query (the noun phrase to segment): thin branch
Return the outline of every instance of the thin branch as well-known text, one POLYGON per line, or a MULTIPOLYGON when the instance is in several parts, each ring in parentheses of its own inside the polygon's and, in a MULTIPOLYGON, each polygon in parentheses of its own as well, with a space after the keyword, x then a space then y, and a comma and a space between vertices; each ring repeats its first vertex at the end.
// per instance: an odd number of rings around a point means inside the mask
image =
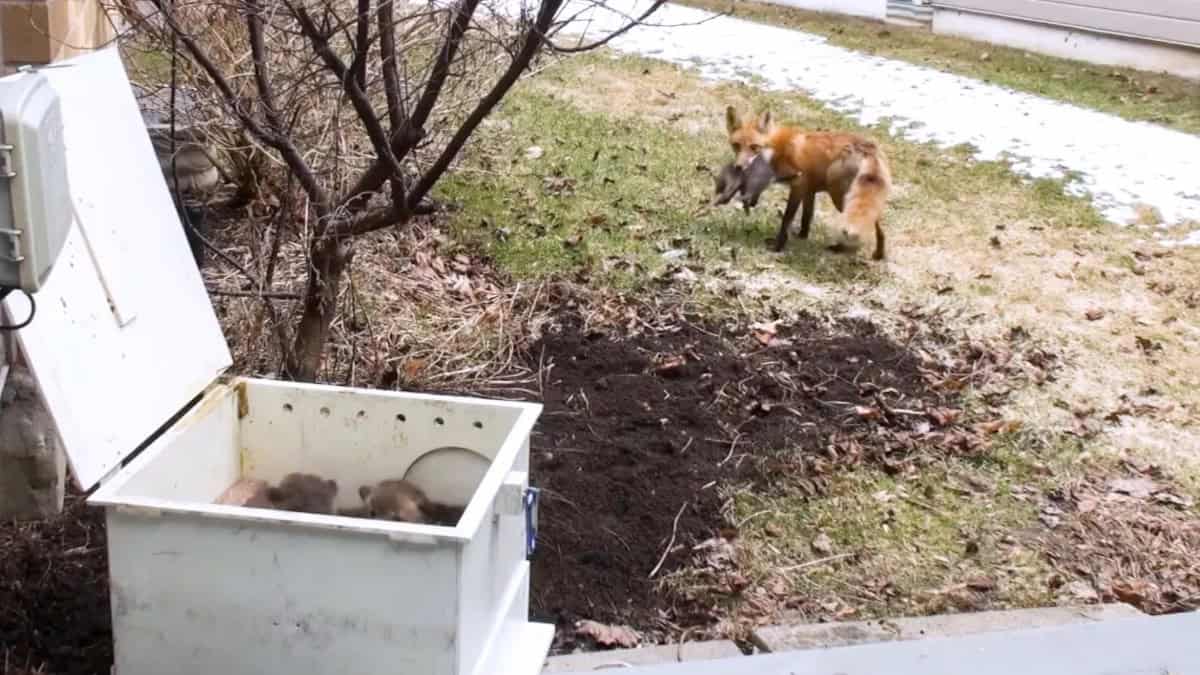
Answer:
MULTIPOLYGON (((317 26, 305 8, 286 3, 300 24, 303 33, 309 40, 314 51, 343 84, 343 88, 360 119, 376 153, 378 160, 384 168, 384 177, 400 174, 400 167, 378 117, 373 110, 368 98, 346 66, 333 50, 328 41, 327 33, 323 33, 317 26)), ((318 234, 325 228, 325 222, 318 222, 318 234)))
POLYGON ((328 211, 328 199, 312 172, 290 139, 265 129, 241 105, 230 84, 210 58, 199 46, 194 39, 179 26, 172 11, 166 7, 163 0, 151 0, 162 16, 170 29, 184 45, 193 59, 199 65, 221 94, 225 103, 248 131, 261 142, 275 149, 296 176, 320 213, 328 211))
POLYGON ((369 44, 370 10, 370 0, 358 0, 357 4, 356 25, 356 31, 354 45, 354 59, 351 64, 350 71, 359 89, 365 92, 367 88, 366 77, 366 69, 369 44))
POLYGON ((263 107, 267 122, 273 133, 279 134, 283 131, 274 95, 267 70, 267 59, 264 43, 264 33, 261 12, 261 6, 257 0, 246 0, 246 17, 248 33, 256 85, 263 107))
POLYGON ((380 0, 377 11, 378 27, 380 35, 380 53, 382 76, 392 133, 398 132, 405 121, 406 115, 402 96, 400 90, 399 75, 397 67, 393 5, 393 0, 380 0))
POLYGON ((556 44, 552 41, 547 40, 547 46, 553 51, 564 54, 578 53, 593 50, 605 45, 609 42, 641 24, 666 3, 666 0, 655 0, 647 10, 637 17, 607 36, 590 44, 571 47, 564 47, 556 44))
POLYGON ((437 160, 431 165, 408 195, 408 204, 410 208, 418 203, 438 181, 478 126, 507 93, 530 64, 543 44, 545 34, 564 0, 542 0, 538 16, 534 25, 527 30, 523 46, 504 73, 478 104, 443 150, 437 160))
MULTIPOLYGON (((378 26, 380 37, 380 53, 381 67, 391 134, 396 134, 407 122, 403 101, 400 91, 399 75, 396 64, 395 30, 393 12, 393 0, 380 0, 378 7, 378 26)), ((394 174, 391 180, 391 191, 392 203, 397 207, 406 201, 406 188, 402 174, 394 174)))
POLYGON ((657 563, 648 576, 648 578, 653 578, 661 568, 673 547, 676 538, 679 521, 684 511, 688 505, 686 501, 680 508, 675 517, 673 523, 672 532, 666 547, 657 563))
MULTIPOLYGON (((401 161, 425 136, 424 126, 444 88, 453 61, 479 4, 480 0, 460 0, 455 10, 455 15, 432 69, 422 94, 411 115, 399 129, 393 129, 392 147, 396 158, 401 161)), ((345 203, 350 209, 364 204, 360 196, 376 192, 387 178, 388 173, 386 165, 381 161, 377 161, 366 170, 349 193, 345 203)), ((405 199, 410 206, 421 200, 405 199)), ((561 4, 561 0, 544 0, 557 4, 561 4)))
POLYGON ((269 299, 297 300, 303 296, 299 293, 287 292, 261 291, 244 291, 210 287, 207 290, 210 295, 220 296, 243 297, 269 299))

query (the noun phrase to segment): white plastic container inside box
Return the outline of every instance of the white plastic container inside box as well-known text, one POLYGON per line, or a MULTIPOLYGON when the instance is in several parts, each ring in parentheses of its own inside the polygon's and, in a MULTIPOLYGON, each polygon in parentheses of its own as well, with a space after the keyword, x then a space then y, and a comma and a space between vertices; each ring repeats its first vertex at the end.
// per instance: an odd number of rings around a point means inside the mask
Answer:
MULTIPOLYGON (((106 509, 116 675, 255 674, 533 675, 541 670, 554 627, 528 622, 529 562, 536 493, 528 490, 528 439, 541 405, 279 382, 227 376, 232 360, 194 264, 116 50, 105 49, 46 72, 61 98, 75 221, 59 262, 37 294, 38 314, 18 339, 59 429, 76 478, 85 489, 100 485, 89 502, 106 509), (444 527, 215 505, 214 500, 239 477, 275 482, 291 471, 315 472, 339 482, 338 506, 356 506, 358 485, 404 476, 438 500, 467 508, 455 527, 444 527)), ((25 316, 30 307, 22 296, 3 301, 10 316, 25 316)))

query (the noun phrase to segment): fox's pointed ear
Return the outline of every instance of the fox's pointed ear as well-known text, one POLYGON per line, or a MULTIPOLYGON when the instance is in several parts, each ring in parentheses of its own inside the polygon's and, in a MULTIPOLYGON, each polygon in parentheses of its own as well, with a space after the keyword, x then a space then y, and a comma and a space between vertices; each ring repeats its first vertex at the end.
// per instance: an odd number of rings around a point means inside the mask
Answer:
POLYGON ((763 133, 767 133, 772 129, 773 119, 770 110, 765 110, 760 115, 757 121, 758 130, 763 133))
POLYGON ((726 114, 726 118, 727 130, 731 133, 741 126, 740 118, 737 111, 734 106, 731 105, 727 107, 726 114))

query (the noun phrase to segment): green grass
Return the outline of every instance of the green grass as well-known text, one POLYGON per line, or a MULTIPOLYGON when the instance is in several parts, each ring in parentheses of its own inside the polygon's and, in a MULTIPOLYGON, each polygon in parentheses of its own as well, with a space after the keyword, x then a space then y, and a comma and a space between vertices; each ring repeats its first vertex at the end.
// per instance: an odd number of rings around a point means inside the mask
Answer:
POLYGON ((936 68, 1058 100, 1112 113, 1127 119, 1155 122, 1190 133, 1200 133, 1200 83, 1182 78, 1124 68, 1093 65, 1077 61, 1035 54, 1018 49, 931 33, 927 30, 896 27, 865 19, 799 10, 746 0, 673 0, 679 4, 715 11, 732 11, 739 18, 792 28, 825 36, 831 43, 854 50, 936 68))
MULTIPOLYGON (((701 146, 688 134, 667 131, 643 120, 620 120, 598 113, 585 112, 538 92, 520 91, 501 110, 501 118, 513 126, 502 138, 494 137, 472 156, 488 166, 457 173, 442 185, 444 194, 459 202, 465 215, 455 224, 458 235, 481 246, 504 267, 519 276, 536 277, 585 272, 599 283, 630 287, 666 272, 673 261, 662 254, 686 249, 687 258, 675 261, 706 268, 730 259, 732 247, 753 259, 767 258, 765 241, 777 232, 777 214, 762 208, 748 216, 731 206, 706 215, 693 215, 711 194, 712 180, 698 165, 718 167, 712 150, 701 146), (539 159, 526 158, 526 149, 537 146, 545 152, 539 159)), ((780 263, 808 277, 825 281, 849 280, 868 272, 866 265, 850 257, 828 255, 821 247, 794 241, 780 263)), ((816 242, 824 235, 814 229, 816 242)))
POLYGON ((1054 572, 1020 533, 1040 530, 1037 495, 1080 473, 1080 446, 1069 438, 1044 439, 1022 432, 1000 436, 983 458, 941 460, 901 479, 867 467, 834 476, 821 498, 811 498, 787 483, 776 493, 739 492, 735 497, 735 520, 746 523, 739 534, 750 549, 756 577, 767 578, 776 571, 843 554, 856 554, 858 563, 850 565, 834 559, 825 564, 814 564, 789 577, 793 594, 831 593, 857 609, 856 618, 932 613, 952 610, 1052 605, 1053 597, 1044 581, 1054 572), (977 593, 961 586, 984 576, 996 581, 996 589, 977 593), (832 543, 832 552, 813 550, 813 542, 823 535, 832 543))

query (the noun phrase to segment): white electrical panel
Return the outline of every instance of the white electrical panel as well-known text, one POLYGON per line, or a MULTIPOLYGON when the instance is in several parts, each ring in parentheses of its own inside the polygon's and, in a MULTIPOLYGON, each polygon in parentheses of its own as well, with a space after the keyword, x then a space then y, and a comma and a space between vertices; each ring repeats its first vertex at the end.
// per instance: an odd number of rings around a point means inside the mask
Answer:
POLYGON ((0 287, 18 288, 35 293, 43 284, 62 248, 72 223, 72 204, 67 178, 63 127, 58 95, 43 75, 36 71, 24 71, 0 79, 0 287))

